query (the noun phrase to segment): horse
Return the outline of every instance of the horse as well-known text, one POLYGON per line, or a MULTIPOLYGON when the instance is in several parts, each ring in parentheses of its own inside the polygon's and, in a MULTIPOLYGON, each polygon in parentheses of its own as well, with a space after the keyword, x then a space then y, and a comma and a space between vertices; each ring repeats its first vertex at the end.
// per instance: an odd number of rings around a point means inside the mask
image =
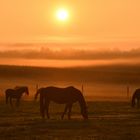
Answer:
POLYGON ((131 103, 132 107, 136 107, 135 106, 137 102, 137 107, 139 107, 140 105, 140 89, 136 89, 132 97, 132 105, 131 103))
POLYGON ((21 86, 22 87, 18 86, 13 89, 6 89, 5 93, 6 99, 6 104, 8 104, 8 99, 10 99, 10 105, 13 106, 12 101, 13 98, 16 99, 16 106, 19 106, 21 97, 22 97, 23 93, 27 93, 25 94, 29 95, 28 87, 24 86, 23 87, 21 86))
POLYGON ((40 94, 40 113, 43 119, 44 117, 45 119, 45 111, 48 119, 50 118, 48 110, 49 109, 49 105, 50 101, 52 101, 59 104, 65 104, 65 108, 64 111, 61 116, 61 119, 63 119, 65 114, 67 113, 67 109, 68 111, 68 118, 70 121, 71 117, 71 111, 73 103, 78 102, 79 102, 80 107, 81 109, 81 113, 84 119, 88 119, 88 116, 86 103, 84 98, 80 90, 76 89, 75 87, 71 86, 64 88, 62 88, 50 86, 51 87, 47 87, 38 89, 35 95, 35 101, 37 98, 38 94, 40 94))

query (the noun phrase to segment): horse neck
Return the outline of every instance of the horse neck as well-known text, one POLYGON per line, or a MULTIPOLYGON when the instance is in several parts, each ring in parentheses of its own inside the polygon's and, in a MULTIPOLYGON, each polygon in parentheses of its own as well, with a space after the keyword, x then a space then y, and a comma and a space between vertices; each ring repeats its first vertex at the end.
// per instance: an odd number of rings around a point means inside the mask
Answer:
POLYGON ((84 98, 82 94, 80 94, 78 100, 79 103, 82 111, 83 110, 86 108, 86 103, 84 98))
POLYGON ((22 96, 22 95, 25 91, 25 89, 23 88, 21 88, 16 91, 19 92, 20 95, 22 96))

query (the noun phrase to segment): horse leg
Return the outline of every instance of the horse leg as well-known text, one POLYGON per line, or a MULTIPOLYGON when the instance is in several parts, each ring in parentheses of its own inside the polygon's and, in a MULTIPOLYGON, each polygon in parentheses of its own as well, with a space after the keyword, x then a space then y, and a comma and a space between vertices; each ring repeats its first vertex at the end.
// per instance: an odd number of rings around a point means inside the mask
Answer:
POLYGON ((45 99, 45 106, 47 118, 50 119, 49 112, 49 104, 50 102, 49 101, 45 99))
POLYGON ((8 104, 8 98, 9 98, 8 94, 6 94, 6 104, 8 104))
POLYGON ((19 97, 16 102, 16 106, 19 107, 20 101, 19 97))
POLYGON ((44 103, 44 99, 42 95, 40 95, 40 113, 43 119, 44 117, 45 119, 45 110, 44 103))
POLYGON ((66 113, 68 108, 68 104, 66 104, 63 114, 61 116, 62 121, 63 120, 65 113, 66 113))
POLYGON ((12 100, 11 96, 10 99, 10 104, 13 108, 12 100))
POLYGON ((68 112, 68 118, 70 121, 71 117, 72 104, 69 104, 68 109, 69 109, 68 112))

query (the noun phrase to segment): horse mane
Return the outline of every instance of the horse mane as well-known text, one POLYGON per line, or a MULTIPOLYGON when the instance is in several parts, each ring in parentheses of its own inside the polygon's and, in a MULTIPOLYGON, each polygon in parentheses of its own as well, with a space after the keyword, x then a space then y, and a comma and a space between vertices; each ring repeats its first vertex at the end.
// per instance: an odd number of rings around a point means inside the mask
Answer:
POLYGON ((88 118, 87 105, 84 97, 81 91, 79 89, 79 100, 78 100, 81 110, 81 112, 85 119, 89 119, 88 118))
POLYGON ((81 108, 85 108, 86 106, 86 102, 82 92, 78 89, 76 89, 76 88, 72 86, 70 87, 77 90, 79 94, 77 95, 79 96, 78 101, 81 107, 81 108))
POLYGON ((80 96, 79 101, 81 107, 86 107, 86 102, 82 93, 80 92, 82 94, 79 94, 79 98, 80 96))
POLYGON ((21 88, 29 88, 26 86, 15 86, 15 88, 13 89, 17 90, 21 88))

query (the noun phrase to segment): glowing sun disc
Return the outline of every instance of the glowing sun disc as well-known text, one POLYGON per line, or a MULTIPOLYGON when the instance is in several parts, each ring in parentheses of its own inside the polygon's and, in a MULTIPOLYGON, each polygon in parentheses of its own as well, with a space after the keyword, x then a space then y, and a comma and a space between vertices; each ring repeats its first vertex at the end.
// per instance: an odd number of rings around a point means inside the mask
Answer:
POLYGON ((64 9, 61 9, 57 11, 56 15, 58 20, 65 21, 68 19, 68 11, 64 9))

